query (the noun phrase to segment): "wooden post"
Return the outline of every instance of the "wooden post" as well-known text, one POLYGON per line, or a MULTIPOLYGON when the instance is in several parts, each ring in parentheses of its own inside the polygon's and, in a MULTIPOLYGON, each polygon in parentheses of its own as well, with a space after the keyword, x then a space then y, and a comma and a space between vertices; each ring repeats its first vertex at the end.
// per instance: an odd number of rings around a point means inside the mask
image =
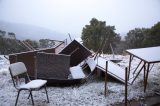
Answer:
POLYGON ((125 106, 127 106, 127 91, 128 87, 127 89, 128 85, 128 81, 127 76, 128 78, 127 74, 128 76, 127 68, 126 66, 125 71, 125 106))
POLYGON ((105 78, 105 92, 104 93, 106 98, 107 90, 107 75, 108 65, 108 61, 106 61, 106 65, 105 78))

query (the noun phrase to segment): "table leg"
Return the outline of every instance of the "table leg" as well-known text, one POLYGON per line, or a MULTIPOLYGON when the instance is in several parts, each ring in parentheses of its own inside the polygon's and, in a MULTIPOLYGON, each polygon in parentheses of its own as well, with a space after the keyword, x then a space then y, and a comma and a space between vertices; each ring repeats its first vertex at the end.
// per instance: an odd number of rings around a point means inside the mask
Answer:
POLYGON ((127 106, 127 102, 128 100, 127 101, 128 89, 128 81, 127 76, 128 78, 127 68, 125 68, 125 106, 127 106))
POLYGON ((144 89, 144 93, 146 90, 147 85, 148 75, 150 66, 149 62, 147 68, 146 73, 145 82, 144 89))
MULTIPOLYGON (((144 80, 143 78, 144 84, 144 89, 146 84, 146 82, 145 84, 146 74, 146 62, 144 62, 144 80)), ((144 91, 145 93, 145 90, 144 91)))
POLYGON ((133 57, 134 56, 130 55, 129 63, 128 74, 128 78, 127 78, 129 81, 131 67, 131 64, 133 57))
POLYGON ((131 84, 133 84, 133 83, 140 73, 144 67, 144 64, 136 75, 134 79, 132 80, 131 84))
POLYGON ((134 75, 135 73, 141 64, 142 62, 142 60, 141 60, 138 65, 133 72, 134 75))

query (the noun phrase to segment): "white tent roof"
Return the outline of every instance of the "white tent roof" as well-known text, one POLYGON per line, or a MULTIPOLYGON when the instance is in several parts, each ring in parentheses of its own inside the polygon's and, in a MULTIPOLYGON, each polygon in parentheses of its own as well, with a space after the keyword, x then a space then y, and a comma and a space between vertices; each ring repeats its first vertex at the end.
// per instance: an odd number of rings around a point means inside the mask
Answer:
MULTIPOLYGON (((96 63, 97 61, 97 68, 98 68, 105 72, 106 70, 106 61, 108 61, 108 72, 107 73, 111 76, 124 83, 125 83, 125 69, 112 62, 105 59, 101 57, 98 57, 96 63)), ((134 75, 130 74, 130 78, 134 77, 132 76, 134 75)), ((131 83, 131 79, 130 81, 127 82, 130 83, 131 83)))

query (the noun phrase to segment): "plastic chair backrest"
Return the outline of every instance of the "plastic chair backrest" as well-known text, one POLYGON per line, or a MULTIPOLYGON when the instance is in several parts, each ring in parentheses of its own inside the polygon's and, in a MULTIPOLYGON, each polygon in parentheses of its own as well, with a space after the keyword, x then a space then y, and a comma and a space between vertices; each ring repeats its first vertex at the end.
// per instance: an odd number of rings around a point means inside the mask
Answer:
POLYGON ((9 66, 9 69, 13 77, 24 73, 28 71, 27 70, 25 64, 21 62, 16 62, 18 63, 14 63, 9 66))

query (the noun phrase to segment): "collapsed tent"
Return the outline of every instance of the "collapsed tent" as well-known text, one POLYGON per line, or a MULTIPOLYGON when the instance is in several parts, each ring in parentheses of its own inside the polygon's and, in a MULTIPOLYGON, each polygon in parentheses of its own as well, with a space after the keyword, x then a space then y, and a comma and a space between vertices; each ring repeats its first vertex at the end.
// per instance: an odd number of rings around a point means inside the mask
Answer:
POLYGON ((84 70, 88 67, 84 66, 79 66, 80 63, 85 60, 91 55, 91 52, 82 45, 75 40, 74 40, 62 50, 59 54, 43 53, 37 53, 37 77, 40 78, 45 79, 48 81, 48 85, 55 86, 55 85, 62 86, 66 86, 71 85, 78 84, 84 81, 91 75, 91 71, 86 73, 86 72, 83 71, 88 71, 88 69, 86 70, 84 70))
MULTIPOLYGON (((9 57, 10 63, 19 62, 24 62, 28 70, 29 76, 33 78, 40 78, 45 79, 48 81, 47 84, 52 86, 53 85, 58 85, 63 86, 76 84, 81 82, 85 79, 88 78, 91 73, 91 71, 89 72, 86 71, 84 77, 78 78, 70 78, 71 73, 70 70, 71 67, 79 65, 81 62, 86 60, 91 54, 91 52, 86 48, 75 40, 68 45, 58 54, 54 53, 56 48, 47 49, 45 50, 33 51, 25 52, 14 54, 9 55, 9 57)), ((88 68, 85 64, 83 67, 82 65, 82 71, 88 68)))
POLYGON ((70 66, 75 66, 82 62, 83 61, 89 56, 92 55, 92 54, 89 49, 88 49, 84 46, 80 44, 80 43, 75 40, 73 40, 70 44, 65 47, 59 54, 63 54, 70 55, 71 56, 70 60, 71 58, 70 62, 70 66))
MULTIPOLYGON (((75 40, 73 40, 70 44, 64 47, 58 54, 56 52, 55 54, 56 48, 57 47, 48 49, 34 51, 24 52, 14 54, 10 54, 9 57, 10 63, 20 62, 24 62, 28 70, 29 76, 34 79, 37 78, 45 79, 49 82, 47 84, 52 86, 56 85, 61 86, 66 86, 76 84, 84 81, 88 78, 93 74, 93 66, 95 69, 95 67, 101 71, 104 72, 106 71, 106 61, 104 58, 98 57, 97 57, 98 61, 100 62, 96 63, 95 63, 97 60, 95 61, 92 58, 92 63, 88 63, 87 65, 88 56, 89 57, 93 54, 88 49, 75 40), (74 74, 75 76, 72 75, 74 74), (84 72, 84 76, 83 74, 84 72)), ((124 78, 123 77, 125 73, 124 74, 124 71, 119 72, 116 68, 114 71, 110 71, 110 70, 107 71, 109 75, 113 77, 122 82, 124 82, 124 78)))

